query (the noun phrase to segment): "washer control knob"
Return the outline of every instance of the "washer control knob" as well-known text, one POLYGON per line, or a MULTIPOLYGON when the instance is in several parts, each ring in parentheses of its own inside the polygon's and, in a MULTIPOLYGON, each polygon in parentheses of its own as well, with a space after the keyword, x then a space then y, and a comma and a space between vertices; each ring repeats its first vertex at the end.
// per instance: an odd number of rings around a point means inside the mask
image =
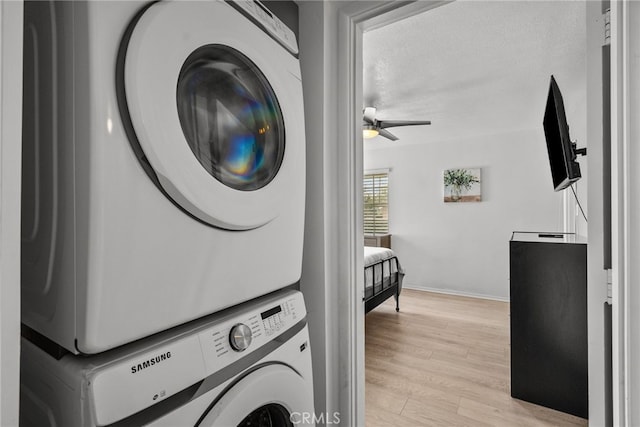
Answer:
POLYGON ((252 339, 252 333, 250 328, 246 325, 242 323, 238 323, 231 328, 229 339, 231 347, 237 352, 241 352, 248 348, 251 343, 252 339))

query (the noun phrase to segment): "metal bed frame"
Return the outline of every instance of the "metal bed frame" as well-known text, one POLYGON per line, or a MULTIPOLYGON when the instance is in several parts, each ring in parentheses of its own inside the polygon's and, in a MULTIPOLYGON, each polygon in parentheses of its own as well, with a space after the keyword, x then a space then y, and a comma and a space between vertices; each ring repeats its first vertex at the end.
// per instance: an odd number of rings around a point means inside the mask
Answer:
POLYGON ((399 264, 396 255, 387 259, 376 262, 365 267, 365 285, 366 287, 366 271, 371 269, 371 276, 373 280, 373 286, 368 289, 365 287, 365 295, 363 299, 365 306, 365 314, 372 310, 392 296, 394 296, 396 301, 396 311, 399 312, 399 297, 401 289, 401 285, 403 274, 400 270, 399 264), (388 262, 388 266, 390 274, 389 277, 384 278, 384 264, 388 262), (396 272, 391 272, 392 261, 396 267, 396 272), (379 274, 376 274, 376 266, 380 265, 379 274))

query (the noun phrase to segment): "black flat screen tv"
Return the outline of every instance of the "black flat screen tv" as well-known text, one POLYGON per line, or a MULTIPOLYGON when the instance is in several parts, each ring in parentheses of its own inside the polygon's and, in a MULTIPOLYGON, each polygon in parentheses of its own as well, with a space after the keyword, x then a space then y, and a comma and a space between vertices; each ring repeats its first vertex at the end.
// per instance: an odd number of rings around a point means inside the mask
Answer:
POLYGON ((554 190, 560 191, 568 187, 574 182, 581 178, 580 164, 576 161, 577 154, 582 154, 581 150, 576 150, 576 144, 571 142, 569 134, 569 127, 567 123, 562 96, 560 90, 554 77, 551 76, 550 84, 543 123, 554 190))

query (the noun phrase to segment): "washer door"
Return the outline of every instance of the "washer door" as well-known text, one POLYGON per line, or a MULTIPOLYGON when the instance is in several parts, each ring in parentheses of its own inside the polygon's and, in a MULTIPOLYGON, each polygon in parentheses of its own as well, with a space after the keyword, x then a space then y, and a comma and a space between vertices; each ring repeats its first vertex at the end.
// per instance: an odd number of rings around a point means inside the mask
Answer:
POLYGON ((253 371, 238 381, 213 404, 196 425, 205 427, 222 426, 236 426, 240 427, 259 426, 292 426, 304 417, 312 423, 313 411, 313 399, 309 384, 296 372, 288 366, 280 364, 271 364, 253 371))
POLYGON ((304 127, 298 118, 302 104, 301 81, 281 67, 283 49, 247 19, 224 2, 157 2, 147 8, 134 25, 124 46, 123 79, 128 115, 143 162, 148 162, 155 182, 172 201, 195 218, 210 225, 232 230, 257 228, 273 220, 285 205, 292 181, 304 179, 303 170, 295 163, 303 163, 304 127))

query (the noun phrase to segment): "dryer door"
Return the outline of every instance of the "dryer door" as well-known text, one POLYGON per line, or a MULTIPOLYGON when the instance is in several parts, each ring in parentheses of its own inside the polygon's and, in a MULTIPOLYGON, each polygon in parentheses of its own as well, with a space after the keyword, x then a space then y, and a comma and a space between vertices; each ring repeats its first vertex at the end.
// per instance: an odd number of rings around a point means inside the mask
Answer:
POLYGON ((314 406, 311 387, 294 369, 282 364, 271 364, 253 371, 238 381, 217 400, 200 419, 196 426, 208 427, 219 426, 236 426, 240 427, 259 426, 292 426, 300 423, 304 417, 305 425, 314 426, 313 411, 314 406))
POLYGON ((281 209, 286 208, 293 189, 304 179, 304 128, 302 114, 302 92, 300 79, 282 64, 298 63, 289 53, 235 9, 223 2, 156 2, 142 12, 123 42, 120 64, 123 87, 120 106, 125 123, 131 125, 129 136, 148 174, 171 200, 190 215, 207 224, 231 230, 245 230, 259 227, 273 220, 281 209))

